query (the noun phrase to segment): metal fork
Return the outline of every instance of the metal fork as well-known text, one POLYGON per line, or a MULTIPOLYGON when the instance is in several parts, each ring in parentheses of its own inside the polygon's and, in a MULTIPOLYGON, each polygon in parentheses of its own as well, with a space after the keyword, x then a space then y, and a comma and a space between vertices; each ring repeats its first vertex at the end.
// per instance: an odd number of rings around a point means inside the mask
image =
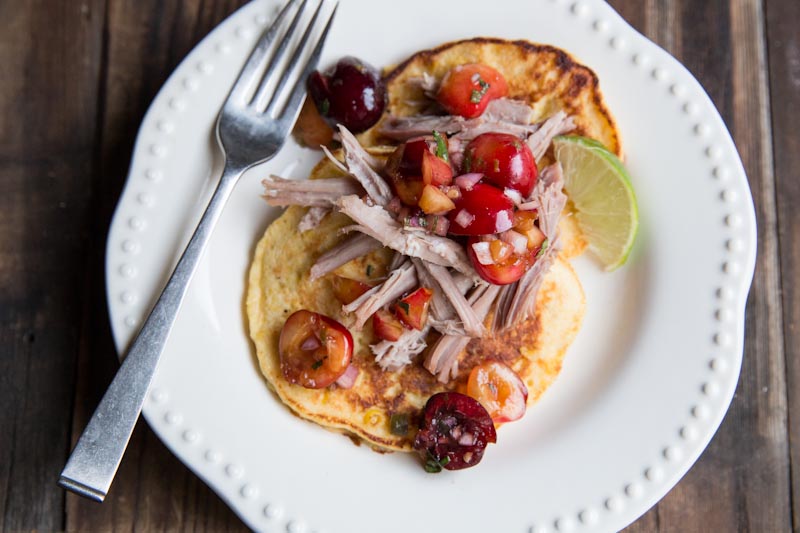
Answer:
POLYGON ((59 479, 60 486, 96 501, 104 501, 141 410, 160 357, 188 286, 223 207, 241 175, 249 168, 272 158, 283 145, 295 121, 305 97, 305 80, 316 67, 337 7, 335 3, 327 16, 320 16, 325 0, 320 0, 297 46, 289 47, 306 9, 307 0, 289 0, 271 25, 262 34, 222 107, 216 123, 216 136, 225 160, 224 169, 217 187, 198 225, 172 275, 141 329, 133 341, 120 368, 76 445, 59 479), (287 84, 293 77, 296 81, 287 94, 287 84), (291 55, 285 67, 281 67, 291 49, 291 55))

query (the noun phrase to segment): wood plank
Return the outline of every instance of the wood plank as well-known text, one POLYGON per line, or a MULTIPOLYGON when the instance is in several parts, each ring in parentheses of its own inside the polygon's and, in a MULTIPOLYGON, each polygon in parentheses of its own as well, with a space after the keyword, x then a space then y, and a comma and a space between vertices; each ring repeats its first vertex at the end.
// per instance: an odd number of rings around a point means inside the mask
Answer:
MULTIPOLYGON (((108 322, 103 281, 105 238, 112 214, 125 180, 138 127, 150 103, 165 80, 192 47, 222 20, 246 1, 217 1, 188 0, 173 2, 125 0, 109 0, 106 27, 105 67, 101 81, 101 137, 97 150, 99 183, 95 216, 93 221, 96 238, 92 248, 90 283, 86 293, 91 302, 82 335, 83 341, 77 384, 73 439, 77 439, 116 371, 115 352, 108 322)), ((245 527, 229 508, 201 481, 171 454, 144 422, 139 421, 114 483, 102 506, 70 494, 67 498, 67 529, 71 531, 91 531, 104 530, 125 531, 144 530, 245 531, 245 527)))
POLYGON ((759 216, 759 261, 747 311, 745 358, 737 394, 730 410, 719 431, 701 458, 680 483, 656 506, 627 531, 733 531, 737 530, 772 531, 788 530, 792 521, 788 500, 789 491, 784 362, 781 338, 781 310, 775 217, 774 186, 767 82, 763 74, 766 59, 763 12, 760 2, 751 0, 696 2, 654 0, 637 7, 635 2, 611 2, 624 14, 644 9, 644 18, 634 13, 634 24, 647 35, 683 61, 707 89, 731 129, 748 173, 759 216))
POLYGON ((3 22, 0 37, 0 178, 4 190, 0 198, 0 391, 0 480, 0 530, 61 530, 64 526, 64 492, 55 484, 68 447, 83 282, 92 191, 87 176, 91 164, 96 122, 94 105, 103 14, 103 1, 40 1, 0 3, 0 18, 3 22))
POLYGON ((787 370, 788 417, 792 488, 793 530, 800 531, 800 429, 800 360, 797 356, 800 351, 800 286, 800 243, 797 238, 800 233, 800 181, 796 178, 800 165, 800 137, 796 134, 797 120, 800 115, 800 35, 796 26, 800 18, 800 2, 792 0, 766 0, 766 5, 769 66, 769 73, 772 101, 773 150, 775 167, 778 235, 783 296, 784 346, 787 370))

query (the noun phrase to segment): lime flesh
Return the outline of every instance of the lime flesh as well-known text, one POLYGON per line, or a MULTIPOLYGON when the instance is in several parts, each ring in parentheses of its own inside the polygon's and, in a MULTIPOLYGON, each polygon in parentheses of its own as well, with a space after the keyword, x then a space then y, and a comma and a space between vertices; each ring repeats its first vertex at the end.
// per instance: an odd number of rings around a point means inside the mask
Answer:
POLYGON ((564 169, 565 190, 575 209, 577 222, 591 250, 599 259, 608 271, 614 270, 625 263, 633 246, 638 227, 638 208, 630 177, 619 158, 595 140, 578 136, 561 136, 554 139, 555 156, 564 169))

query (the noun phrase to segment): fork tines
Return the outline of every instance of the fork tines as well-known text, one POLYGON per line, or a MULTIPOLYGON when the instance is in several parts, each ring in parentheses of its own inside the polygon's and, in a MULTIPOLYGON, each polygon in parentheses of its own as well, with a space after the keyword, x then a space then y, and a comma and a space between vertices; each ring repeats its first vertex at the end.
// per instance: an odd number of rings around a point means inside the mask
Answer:
POLYGON ((325 0, 312 0, 316 5, 312 12, 308 7, 308 0, 289 0, 283 7, 272 24, 265 30, 243 68, 241 73, 228 98, 228 103, 260 113, 265 112, 273 118, 295 114, 305 93, 301 88, 308 76, 316 67, 324 41, 330 28, 338 3, 325 0), (333 4, 332 8, 325 10, 325 4, 333 4), (287 92, 287 86, 292 88, 287 92))

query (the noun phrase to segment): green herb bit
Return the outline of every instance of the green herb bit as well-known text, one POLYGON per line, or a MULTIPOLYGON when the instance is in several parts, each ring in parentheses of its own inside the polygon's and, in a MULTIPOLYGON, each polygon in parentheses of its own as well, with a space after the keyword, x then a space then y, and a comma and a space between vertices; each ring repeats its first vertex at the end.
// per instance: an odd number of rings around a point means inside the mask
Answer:
POLYGON ((330 103, 328 99, 326 97, 321 103, 319 111, 323 116, 327 116, 329 112, 330 108, 330 103))
POLYGON ((408 303, 403 301, 399 301, 397 305, 407 314, 411 313, 410 312, 410 307, 408 303))
POLYGON ((428 455, 428 459, 426 462, 424 467, 427 472, 432 473, 439 473, 450 461, 449 457, 445 457, 440 460, 435 457, 429 452, 428 455))
POLYGON ((373 266, 370 264, 368 264, 366 268, 366 274, 367 276, 371 276, 373 271, 373 266))
POLYGON ((480 103, 483 97, 487 92, 490 87, 489 83, 479 77, 477 82, 481 89, 473 89, 471 93, 470 100, 472 103, 476 104, 480 103))
POLYGON ((545 238, 545 240, 543 241, 539 251, 537 252, 536 257, 537 259, 541 257, 549 246, 549 239, 545 238))
POLYGON ((407 436, 409 429, 409 414, 393 414, 390 419, 390 432, 395 435, 400 436, 407 436))
POLYGON ((320 359, 322 360, 317 360, 312 363, 311 368, 314 370, 316 370, 320 368, 323 364, 324 359, 320 359))
POLYGON ((436 156, 442 158, 445 162, 449 162, 449 156, 446 143, 444 138, 438 131, 434 130, 433 132, 433 136, 436 142, 436 156))

